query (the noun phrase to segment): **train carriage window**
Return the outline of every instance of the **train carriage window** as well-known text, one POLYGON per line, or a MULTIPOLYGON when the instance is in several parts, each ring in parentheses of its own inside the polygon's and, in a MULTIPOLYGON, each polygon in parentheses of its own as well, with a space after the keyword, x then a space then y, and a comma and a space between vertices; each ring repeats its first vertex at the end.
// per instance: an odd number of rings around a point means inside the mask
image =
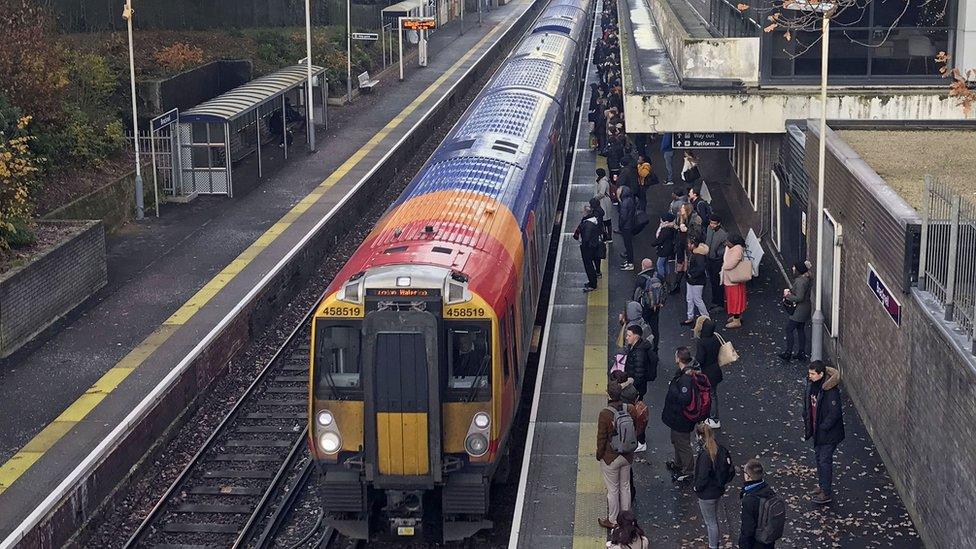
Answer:
POLYGON ((447 329, 447 376, 448 400, 456 402, 487 401, 491 399, 492 362, 490 340, 490 322, 473 322, 471 323, 450 323, 447 329))
POLYGON ((334 398, 340 395, 358 391, 360 384, 361 360, 361 332, 359 326, 319 323, 317 327, 315 347, 315 368, 316 376, 315 393, 318 398, 334 398))

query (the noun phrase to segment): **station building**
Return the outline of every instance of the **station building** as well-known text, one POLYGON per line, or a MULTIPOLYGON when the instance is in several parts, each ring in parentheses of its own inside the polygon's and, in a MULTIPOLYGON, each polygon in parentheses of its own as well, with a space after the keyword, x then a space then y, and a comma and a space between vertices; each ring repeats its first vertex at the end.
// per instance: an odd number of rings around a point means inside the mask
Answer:
POLYGON ((950 68, 976 69, 976 0, 952 0, 936 5, 919 1, 872 1, 862 8, 849 8, 832 20, 829 41, 824 213, 817 210, 821 59, 820 28, 805 32, 766 31, 769 12, 763 5, 746 6, 733 0, 619 0, 625 117, 628 133, 718 132, 735 134, 734 149, 699 153, 706 185, 734 214, 740 233, 755 232, 771 260, 762 267, 783 269, 784 277, 791 263, 815 258, 818 215, 824 215, 824 269, 825 355, 845 372, 845 384, 925 542, 932 546, 967 545, 972 533, 958 509, 976 506, 976 488, 967 472, 976 468, 972 426, 976 421, 972 403, 976 395, 976 198, 971 167, 976 161, 976 121, 949 92, 935 57, 946 51, 950 68))

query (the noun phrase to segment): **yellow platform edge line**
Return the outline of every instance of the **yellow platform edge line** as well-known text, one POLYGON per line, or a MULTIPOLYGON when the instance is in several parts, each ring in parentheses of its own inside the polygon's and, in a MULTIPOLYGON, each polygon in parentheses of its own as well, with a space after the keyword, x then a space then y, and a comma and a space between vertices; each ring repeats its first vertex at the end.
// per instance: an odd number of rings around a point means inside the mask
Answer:
POLYGON ((606 508, 606 496, 599 464, 595 457, 598 414, 605 400, 608 347, 607 317, 609 308, 608 303, 607 276, 596 290, 587 294, 586 327, 581 393, 580 421, 573 537, 573 547, 589 549, 604 546, 606 532, 596 523, 606 508))
POLYGON ((330 188, 343 177, 412 113, 449 78, 463 66, 482 46, 503 29, 507 28, 512 15, 497 24, 464 55, 370 139, 367 144, 351 156, 308 195, 289 210, 257 240, 209 281, 174 313, 157 329, 124 358, 104 376, 60 414, 57 419, 48 425, 20 450, 0 466, 0 495, 35 463, 78 422, 86 416, 139 365, 171 336, 177 329, 188 321, 256 257, 281 234, 330 188))

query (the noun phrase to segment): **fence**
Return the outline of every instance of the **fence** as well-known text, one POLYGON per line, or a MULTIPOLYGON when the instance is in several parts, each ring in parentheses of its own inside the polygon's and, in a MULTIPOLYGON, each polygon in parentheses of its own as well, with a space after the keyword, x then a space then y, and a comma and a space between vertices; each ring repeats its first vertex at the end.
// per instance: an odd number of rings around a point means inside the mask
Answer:
POLYGON ((973 341, 973 353, 976 354, 976 205, 965 199, 945 183, 926 176, 922 217, 921 248, 919 266, 919 289, 929 291, 945 307, 945 320, 956 323, 960 332, 973 341))

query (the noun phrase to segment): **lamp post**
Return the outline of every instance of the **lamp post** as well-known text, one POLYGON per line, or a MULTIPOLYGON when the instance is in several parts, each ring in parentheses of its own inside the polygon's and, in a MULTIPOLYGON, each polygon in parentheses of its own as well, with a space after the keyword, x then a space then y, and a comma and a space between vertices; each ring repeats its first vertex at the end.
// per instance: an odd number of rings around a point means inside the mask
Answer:
POLYGON ((352 98, 351 67, 351 0, 346 0, 347 14, 346 20, 347 50, 347 101, 351 102, 352 98))
POLYGON ((313 89, 311 31, 310 0, 305 0, 306 45, 307 97, 307 104, 306 108, 307 120, 307 132, 310 152, 316 152, 315 134, 313 89))
POLYGON ((825 147, 826 137, 828 60, 829 42, 829 21, 836 4, 827 2, 810 3, 806 0, 784 3, 784 9, 821 13, 822 47, 820 98, 821 105, 819 149, 817 215, 816 287, 814 311, 812 316, 811 360, 823 360, 823 333, 825 316, 822 309, 824 284, 823 259, 823 230, 825 183, 825 147))
POLYGON ((135 75, 134 62, 133 35, 133 24, 132 19, 134 15, 130 0, 126 0, 122 16, 127 21, 131 98, 132 121, 135 155, 135 185, 136 219, 141 221, 144 217, 144 207, 143 184, 140 161, 140 152, 135 75))

